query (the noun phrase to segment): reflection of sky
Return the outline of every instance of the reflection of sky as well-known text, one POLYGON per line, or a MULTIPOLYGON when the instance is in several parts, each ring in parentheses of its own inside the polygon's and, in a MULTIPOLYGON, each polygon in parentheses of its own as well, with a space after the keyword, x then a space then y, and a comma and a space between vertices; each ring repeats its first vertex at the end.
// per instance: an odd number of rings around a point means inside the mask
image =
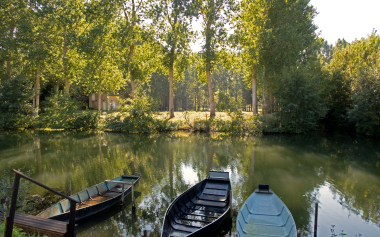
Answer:
POLYGON ((184 164, 182 164, 181 167, 181 173, 183 174, 183 178, 186 183, 192 185, 198 183, 198 179, 197 172, 191 167, 184 164))
POLYGON ((330 184, 327 183, 319 188, 319 192, 318 199, 320 203, 318 213, 318 230, 317 232, 318 236, 332 236, 331 230, 333 225, 335 225, 334 230, 335 233, 338 237, 343 230, 347 237, 360 237, 358 236, 367 237, 372 237, 379 236, 379 227, 371 222, 367 222, 360 217, 360 215, 357 215, 351 211, 344 207, 339 203, 340 195, 336 193, 332 193, 330 188, 330 184), (365 235, 364 233, 360 231, 365 231, 365 235))

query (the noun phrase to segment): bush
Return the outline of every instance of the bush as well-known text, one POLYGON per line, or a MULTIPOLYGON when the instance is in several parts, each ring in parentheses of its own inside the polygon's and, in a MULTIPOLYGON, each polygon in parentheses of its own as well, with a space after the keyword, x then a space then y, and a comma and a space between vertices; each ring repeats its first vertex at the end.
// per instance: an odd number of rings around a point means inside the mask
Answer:
POLYGON ((72 125, 73 130, 74 129, 83 130, 95 129, 98 127, 99 121, 99 116, 98 112, 88 111, 83 111, 76 113, 73 115, 75 119, 72 125))
POLYGON ((156 110, 156 104, 151 97, 147 96, 145 92, 143 92, 138 94, 134 100, 130 99, 120 100, 121 105, 119 106, 120 114, 114 117, 109 118, 106 122, 105 127, 109 129, 126 132, 150 132, 158 130, 162 131, 168 127, 169 121, 159 121, 153 118, 153 113, 152 111, 156 110))
POLYGON ((215 131, 223 132, 244 133, 248 133, 253 134, 258 133, 260 132, 260 128, 259 123, 258 116, 250 116, 245 118, 241 110, 237 110, 234 112, 228 113, 232 120, 213 120, 212 125, 215 131))
POLYGON ((0 88, 0 129, 12 129, 32 127, 34 120, 32 116, 33 108, 31 102, 33 98, 33 92, 32 85, 27 78, 21 75, 20 75, 6 79, 0 88))
POLYGON ((92 111, 79 111, 85 105, 81 102, 79 102, 72 98, 67 94, 63 92, 57 92, 53 91, 51 96, 47 100, 44 104, 45 104, 45 113, 40 114, 39 121, 36 126, 41 128, 62 129, 92 129, 97 127, 99 120, 98 112, 92 111))

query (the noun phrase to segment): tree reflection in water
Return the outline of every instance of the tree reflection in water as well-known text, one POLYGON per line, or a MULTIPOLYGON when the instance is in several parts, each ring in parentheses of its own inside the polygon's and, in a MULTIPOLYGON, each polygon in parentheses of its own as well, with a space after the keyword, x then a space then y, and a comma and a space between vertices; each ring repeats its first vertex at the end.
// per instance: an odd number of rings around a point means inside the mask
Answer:
MULTIPOLYGON (((132 213, 130 205, 123 208, 117 206, 102 214, 102 218, 84 223, 80 230, 79 236, 140 236, 146 228, 151 236, 159 236, 166 209, 173 199, 195 183, 207 177, 209 170, 219 170, 230 171, 233 188, 234 204, 234 217, 236 218, 239 208, 260 183, 267 183, 286 204, 294 216, 298 229, 306 236, 311 234, 313 225, 314 202, 319 201, 321 206, 320 219, 324 214, 323 210, 332 209, 336 212, 323 217, 323 221, 319 221, 319 231, 329 234, 332 225, 340 226, 354 216, 364 223, 365 229, 352 233, 345 231, 348 235, 362 234, 362 236, 371 236, 372 226, 376 227, 376 234, 380 236, 380 215, 379 204, 380 190, 380 152, 377 141, 363 139, 342 137, 268 135, 256 137, 240 137, 221 134, 194 134, 181 132, 157 134, 128 134, 97 132, 56 132, 26 131, 21 132, 0 132, 0 174, 11 177, 10 168, 29 170, 33 178, 51 187, 67 187, 68 180, 72 180, 72 193, 122 174, 142 173, 142 177, 136 189, 140 193, 137 197, 136 213, 132 213), (325 187, 336 199, 332 202, 326 202, 325 187), (351 214, 336 223, 334 217, 343 215, 347 211, 351 214)), ((38 187, 34 187, 33 193, 43 192, 38 187)), ((361 224, 357 224, 356 228, 364 228, 361 224)))

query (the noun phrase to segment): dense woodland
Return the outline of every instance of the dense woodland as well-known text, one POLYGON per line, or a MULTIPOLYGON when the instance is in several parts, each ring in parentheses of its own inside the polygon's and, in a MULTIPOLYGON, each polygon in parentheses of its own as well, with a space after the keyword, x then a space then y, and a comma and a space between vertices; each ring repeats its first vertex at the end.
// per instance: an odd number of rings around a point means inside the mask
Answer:
POLYGON ((58 118, 68 120, 76 116, 72 124, 95 123, 94 111, 83 110, 89 94, 99 93, 118 94, 130 99, 123 101, 122 106, 134 105, 133 110, 120 108, 120 111, 132 114, 128 121, 136 117, 136 110, 143 108, 143 115, 148 116, 151 111, 169 111, 168 118, 174 117, 174 111, 209 111, 212 120, 217 110, 236 114, 240 111, 249 111, 256 120, 261 123, 261 131, 303 133, 318 129, 348 131, 368 135, 380 135, 380 38, 376 31, 369 32, 368 37, 349 42, 338 40, 334 46, 318 36, 318 30, 313 20, 318 11, 306 0, 170 0, 132 0, 128 1, 112 0, 2 0, 0 6, 0 128, 59 127, 58 118), (200 52, 193 52, 191 45, 196 41, 202 44, 200 52), (200 30, 193 27, 197 21, 201 23, 200 30))

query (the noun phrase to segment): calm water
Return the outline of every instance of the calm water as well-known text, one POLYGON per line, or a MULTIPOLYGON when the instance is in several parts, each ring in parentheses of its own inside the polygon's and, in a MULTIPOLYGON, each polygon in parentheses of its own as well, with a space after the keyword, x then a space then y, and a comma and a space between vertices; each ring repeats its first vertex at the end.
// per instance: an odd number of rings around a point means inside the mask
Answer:
MULTIPOLYGON (((221 170, 230 172, 233 188, 233 199, 234 214, 232 233, 234 233, 236 218, 239 208, 260 183, 268 183, 271 188, 284 202, 292 213, 301 236, 312 236, 314 221, 314 203, 319 202, 318 237, 339 235, 343 232, 347 236, 362 236, 371 237, 380 236, 380 150, 379 141, 341 137, 301 136, 280 136, 236 137, 219 134, 166 133, 162 134, 136 135, 113 133, 83 132, 0 132, 0 176, 14 177, 9 171, 12 167, 28 174, 33 178, 53 188, 67 188, 70 179, 73 193, 108 179, 124 174, 142 173, 142 177, 136 189, 137 212, 132 213, 129 199, 124 207, 119 205, 79 226, 79 236, 141 236, 144 230, 148 230, 149 236, 159 236, 164 214, 168 205, 176 196, 207 176, 208 170, 221 170)), ((41 188, 33 186, 32 193, 37 194, 43 192, 41 188)))

